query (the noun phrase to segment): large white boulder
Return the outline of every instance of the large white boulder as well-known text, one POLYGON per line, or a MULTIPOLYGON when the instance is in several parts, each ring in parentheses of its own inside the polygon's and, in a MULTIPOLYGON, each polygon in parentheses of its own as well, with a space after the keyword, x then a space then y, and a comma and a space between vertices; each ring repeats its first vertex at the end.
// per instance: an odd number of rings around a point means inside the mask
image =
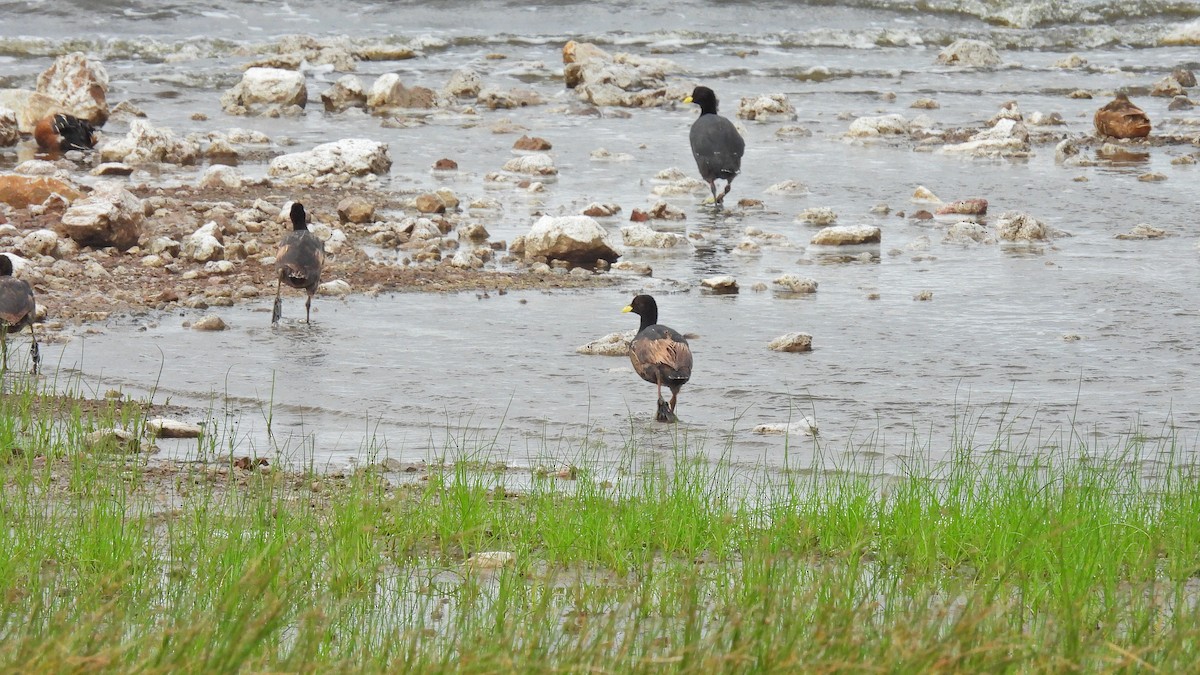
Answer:
POLYGON ((268 175, 281 178, 287 183, 305 185, 346 182, 353 177, 387 173, 392 165, 387 144, 365 139, 344 139, 316 146, 312 150, 284 155, 272 159, 268 168, 268 175))
POLYGON ((901 114, 888 114, 890 115, 860 117, 851 123, 846 136, 858 138, 906 134, 909 130, 909 123, 901 114))
POLYGON ((108 120, 109 108, 105 98, 109 81, 108 75, 100 62, 88 59, 83 53, 73 52, 58 57, 50 67, 38 76, 35 90, 61 103, 64 111, 98 125, 108 120))
POLYGON ((586 216, 567 216, 561 217, 543 216, 531 228, 530 232, 525 235, 525 258, 528 260, 540 257, 564 260, 577 263, 589 264, 601 259, 612 262, 618 259, 619 255, 610 243, 607 233, 593 218, 586 216))
POLYGON ((811 240, 811 245, 834 246, 880 243, 881 239, 881 229, 876 226, 858 225, 860 226, 833 226, 824 228, 816 233, 811 240))
POLYGON ((199 153, 199 146, 194 142, 177 137, 171 129, 164 127, 154 127, 144 119, 136 119, 131 122, 129 131, 125 137, 102 144, 100 148, 101 160, 107 162, 123 162, 129 164, 159 163, 182 164, 193 164, 199 153))
POLYGON ((90 195, 73 203, 60 219, 61 227, 65 234, 81 246, 105 247, 113 246, 121 250, 126 250, 137 244, 144 218, 143 202, 118 183, 99 183, 90 195))
POLYGON ((244 72, 241 81, 221 97, 222 109, 231 114, 254 114, 296 106, 302 109, 306 106, 308 95, 304 74, 298 71, 263 67, 251 67, 244 72))

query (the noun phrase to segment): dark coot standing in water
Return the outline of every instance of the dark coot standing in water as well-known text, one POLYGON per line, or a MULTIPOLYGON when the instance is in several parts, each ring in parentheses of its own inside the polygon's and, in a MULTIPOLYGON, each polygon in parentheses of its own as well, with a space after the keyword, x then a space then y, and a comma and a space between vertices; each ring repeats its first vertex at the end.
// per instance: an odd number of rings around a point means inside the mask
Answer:
POLYGON ((715 202, 720 204, 731 189, 732 180, 740 171, 741 161, 746 144, 731 121, 717 114, 718 102, 715 93, 707 87, 699 86, 683 102, 699 104, 701 113, 692 126, 690 132, 690 145, 701 176, 709 185, 715 202), (726 181, 724 191, 718 196, 715 182, 718 178, 726 181))
POLYGON ((293 202, 290 213, 293 230, 283 238, 278 249, 276 260, 276 266, 279 276, 271 323, 277 323, 282 314, 281 287, 285 283, 291 287, 307 290, 306 311, 306 323, 310 323, 311 301, 319 285, 325 254, 322 242, 307 229, 305 209, 301 203, 293 202))
POLYGON ((37 373, 40 362, 39 348, 33 326, 36 314, 36 305, 32 288, 27 281, 14 278, 12 260, 6 255, 0 253, 0 350, 2 350, 4 368, 7 369, 7 333, 18 332, 23 326, 29 326, 32 340, 31 350, 33 374, 37 373))
POLYGON ((666 326, 657 324, 658 312, 656 301, 650 295, 638 295, 621 311, 637 313, 641 318, 640 329, 630 345, 629 354, 634 370, 645 380, 658 386, 658 399, 656 419, 661 422, 676 422, 675 409, 679 390, 690 378, 693 362, 693 358, 688 343, 681 334, 666 326), (673 392, 669 404, 663 399, 661 389, 664 384, 673 392))
POLYGON ((97 140, 95 134, 95 129, 88 121, 66 114, 57 114, 44 117, 35 125, 34 136, 39 147, 44 150, 66 152, 73 150, 89 150, 95 147, 97 140))

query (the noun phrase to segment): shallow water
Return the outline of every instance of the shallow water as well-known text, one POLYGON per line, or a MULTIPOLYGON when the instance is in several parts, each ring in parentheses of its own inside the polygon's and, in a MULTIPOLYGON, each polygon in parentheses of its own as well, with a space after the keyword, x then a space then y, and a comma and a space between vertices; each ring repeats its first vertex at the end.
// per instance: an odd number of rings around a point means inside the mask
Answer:
MULTIPOLYGON (((1086 440, 1109 443, 1130 430, 1156 437, 1172 424, 1189 446, 1200 428, 1196 318, 1195 166, 1172 165, 1170 159, 1196 150, 1186 145, 1155 147, 1143 162, 1085 168, 1056 166, 1052 143, 1021 161, 972 160, 914 151, 907 145, 847 143, 841 138, 854 115, 926 114, 942 126, 978 126, 1011 99, 1025 112, 1062 113, 1071 132, 1089 132, 1092 112, 1107 99, 1069 100, 1071 90, 1129 88, 1161 132, 1182 132, 1196 114, 1166 111, 1167 100, 1144 96, 1150 84, 1179 64, 1197 66, 1195 47, 1159 47, 1161 37, 1200 15, 1195 3, 926 3, 923 13, 891 1, 827 4, 691 2, 496 4, 481 9, 473 3, 138 3, 1 2, 0 47, 0 86, 28 86, 61 50, 84 49, 103 59, 111 78, 110 103, 130 99, 158 124, 183 134, 243 127, 263 130, 286 152, 349 136, 388 141, 395 165, 381 185, 407 194, 447 184, 463 198, 486 195, 502 201, 504 212, 479 217, 495 238, 511 240, 543 213, 573 214, 592 201, 619 203, 624 212, 604 223, 617 238, 631 208, 652 206, 655 173, 672 166, 694 173, 686 139, 694 108, 629 110, 629 118, 565 114, 575 95, 561 87, 560 45, 570 37, 673 60, 685 71, 674 80, 704 82, 717 91, 729 116, 741 96, 784 91, 814 136, 782 140, 774 134, 783 123, 743 123, 749 151, 730 198, 762 198, 765 210, 720 215, 690 196, 668 200, 689 214, 676 230, 704 234, 703 244, 676 253, 628 250, 624 257, 653 265, 654 279, 632 279, 620 289, 578 292, 316 298, 313 327, 295 323, 303 308, 298 294, 286 298, 284 327, 269 328, 269 298, 220 312, 232 330, 200 334, 181 326, 193 313, 112 318, 97 335, 78 328, 68 344, 46 346, 45 357, 100 393, 115 386, 206 409, 231 424, 230 439, 261 452, 280 450, 332 465, 383 454, 414 460, 486 446, 518 463, 571 461, 583 438, 608 459, 631 439, 667 453, 681 437, 744 464, 783 465, 785 439, 751 434, 751 427, 804 415, 815 419, 826 447, 842 452, 861 443, 888 457, 903 456, 914 439, 943 453, 954 427, 979 419, 985 441, 1005 419, 1043 441, 1073 423, 1086 440), (478 69, 486 85, 531 87, 550 103, 523 110, 433 115, 425 126, 391 130, 366 114, 323 114, 318 95, 342 73, 309 70, 310 106, 301 119, 232 118, 219 111, 219 95, 238 80, 244 48, 296 33, 374 38, 422 47, 421 59, 358 64, 362 80, 395 70, 407 83, 440 88, 460 66, 478 69), (658 295, 663 323, 694 335, 695 375, 680 396, 681 431, 652 423, 654 388, 635 377, 626 359, 578 356, 575 347, 637 322, 620 308, 641 287, 658 295), (940 244, 946 223, 870 214, 878 202, 911 212, 915 186, 924 184, 945 199, 986 197, 991 219, 1008 210, 1024 211, 1073 236, 1034 246, 940 244), (541 194, 484 185, 483 176, 509 159, 514 136, 492 134, 490 126, 505 117, 550 140, 560 175, 541 194), (871 259, 852 262, 805 245, 815 229, 795 222, 796 213, 813 206, 832 207, 843 224, 879 224, 884 244, 853 251, 871 259), (987 72, 936 66, 937 50, 959 36, 997 43, 1008 66, 987 72), (819 280, 819 293, 799 299, 749 291, 787 271, 819 280), (749 226, 788 236, 793 247, 765 247, 760 257, 732 253, 749 226), (810 354, 778 354, 765 349, 771 338, 796 329, 815 336, 810 354), (713 274, 733 274, 743 287, 739 296, 702 295, 697 281, 713 274), (1114 240, 1138 222, 1164 227, 1175 236, 1159 241, 1114 240), (787 178, 809 187, 802 196, 769 195, 764 189, 787 178), (427 169, 440 156, 458 160, 460 175, 435 178, 427 169), (1062 71, 1049 66, 1072 52, 1088 59, 1087 69, 1062 71), (635 156, 632 162, 597 162, 588 156, 598 147, 635 156), (935 97, 941 109, 921 111, 908 108, 917 97, 935 97), (1148 170, 1166 174, 1164 183, 1138 182, 1148 170)), ((133 175, 133 181, 168 184, 194 181, 204 166, 133 175)), ((789 455, 806 456, 812 444, 792 438, 789 455)), ((164 449, 186 457, 196 446, 180 442, 164 449)), ((20 154, 4 149, 0 169, 15 165, 20 154)), ((262 174, 265 165, 242 165, 247 174, 262 174)))

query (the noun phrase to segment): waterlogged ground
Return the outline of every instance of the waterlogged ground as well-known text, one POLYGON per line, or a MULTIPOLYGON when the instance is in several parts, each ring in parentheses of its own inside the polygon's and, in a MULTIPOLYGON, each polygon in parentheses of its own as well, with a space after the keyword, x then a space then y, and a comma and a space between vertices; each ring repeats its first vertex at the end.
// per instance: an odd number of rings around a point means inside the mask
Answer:
MULTIPOLYGON (((780 467, 811 455, 811 440, 753 434, 753 426, 810 417, 827 449, 854 456, 897 458, 928 442, 937 453, 954 425, 976 425, 986 441, 1005 423, 1043 443, 1071 442, 1070 428, 1103 444, 1131 431, 1157 437, 1175 432, 1190 447, 1200 429, 1196 324, 1195 166, 1171 162, 1192 153, 1197 115, 1146 95, 1151 84, 1178 65, 1195 66, 1195 48, 1163 46, 1163 38, 1195 18, 1186 5, 1142 17, 1105 4, 1012 5, 982 17, 960 8, 924 15, 877 2, 847 8, 712 4, 562 5, 483 10, 454 5, 396 7, 394 16, 358 4, 334 15, 316 5, 292 4, 282 16, 236 2, 82 16, 43 2, 47 22, 7 22, 0 26, 0 81, 28 87, 58 52, 80 48, 103 60, 111 78, 109 101, 128 100, 179 134, 249 127, 269 134, 275 152, 290 152, 339 138, 364 137, 389 142, 394 165, 378 187, 406 195, 446 185, 464 199, 484 195, 501 201, 502 212, 479 217, 495 238, 512 241, 542 213, 572 214, 594 201, 620 204, 624 211, 603 223, 616 237, 632 209, 652 206, 655 173, 672 166, 694 172, 686 140, 693 107, 580 113, 574 94, 562 88, 560 47, 569 38, 592 40, 609 49, 665 57, 682 66, 672 82, 702 82, 716 89, 729 116, 741 96, 785 92, 811 136, 777 136, 784 122, 743 122, 748 152, 731 197, 761 199, 765 207, 715 212, 694 195, 669 198, 688 218, 659 226, 700 237, 678 252, 627 250, 623 258, 651 264, 655 274, 598 290, 386 294, 316 299, 313 327, 301 325, 302 298, 288 295, 283 327, 269 328, 269 297, 218 310, 231 330, 204 334, 183 327, 201 311, 141 312, 66 328, 67 339, 43 347, 49 371, 101 394, 112 388, 193 408, 192 418, 235 422, 226 441, 250 451, 333 465, 385 455, 410 461, 486 448, 519 464, 574 460, 582 438, 601 459, 615 457, 629 440, 666 453, 681 434, 738 463, 780 467), (300 119, 231 118, 218 104, 256 48, 288 33, 377 38, 423 48, 414 61, 358 63, 360 78, 398 71, 406 83, 440 88, 458 67, 476 68, 488 86, 533 88, 548 104, 512 111, 441 111, 408 128, 391 128, 364 114, 325 115, 316 97, 342 74, 319 68, 308 71, 309 111, 300 119), (940 128, 979 127, 1011 100, 1024 112, 1060 113, 1065 121, 1021 160, 968 159, 915 150, 910 141, 851 143, 843 137, 853 118, 876 114, 926 115, 940 128), (694 335, 695 375, 681 395, 679 429, 652 423, 654 388, 636 377, 625 359, 577 355, 578 345, 636 324, 619 310, 639 288, 658 296, 662 322, 694 335), (947 221, 914 221, 911 194, 920 184, 946 199, 986 197, 991 221, 1006 210, 1024 211, 1068 235, 1030 246, 943 243, 947 221), (1091 114, 1118 89, 1127 89, 1171 142, 1143 148, 1129 161, 1069 167, 1054 163, 1055 140, 1091 131, 1091 114), (521 132, 549 139, 559 174, 541 193, 486 185, 482 176, 500 169, 521 132), (845 252, 808 247, 814 228, 795 222, 800 210, 832 207, 840 224, 878 224, 883 244, 845 252), (1004 68, 964 70, 935 65, 937 50, 957 37, 984 39, 1001 48, 1004 68), (789 246, 766 246, 754 257, 733 252, 749 226, 788 237, 789 246), (770 281, 786 272, 817 279, 819 292, 800 298, 776 295, 770 281), (771 339, 792 330, 814 335, 810 354, 778 354, 765 349, 771 339), (715 274, 733 274, 743 289, 738 296, 705 296, 698 281, 715 274), (1146 242, 1114 239, 1140 222, 1163 228, 1171 236, 1146 242), (459 161, 458 175, 436 178, 428 169, 441 156, 459 161), (766 189, 789 178, 806 184, 808 192, 787 196, 766 189), (631 156, 625 161, 594 161, 590 153, 601 148, 631 156), (1088 60, 1082 69, 1052 67, 1071 53, 1088 60), (492 127, 504 118, 524 129, 498 135, 492 127), (917 98, 933 98, 941 108, 913 110, 917 98), (1078 88, 1096 93, 1092 100, 1066 97, 1078 88), (1139 181, 1153 171, 1167 180, 1139 181)), ((205 166, 136 173, 130 180, 144 186, 191 184, 205 166)), ((161 444, 174 457, 196 454, 192 441, 161 444)), ((5 170, 30 153, 0 153, 5 170)), ((251 177, 265 174, 265 163, 238 167, 251 177)), ((118 120, 103 131, 119 136, 126 130, 118 120)))

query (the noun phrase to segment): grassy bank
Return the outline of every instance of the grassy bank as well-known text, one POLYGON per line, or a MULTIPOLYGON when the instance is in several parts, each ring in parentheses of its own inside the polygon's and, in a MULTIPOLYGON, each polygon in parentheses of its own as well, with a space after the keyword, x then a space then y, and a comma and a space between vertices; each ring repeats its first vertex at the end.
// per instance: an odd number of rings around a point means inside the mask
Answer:
POLYGON ((1042 447, 1027 451, 1011 436, 981 444, 962 436, 947 462, 916 461, 890 477, 841 466, 819 446, 812 467, 748 480, 726 464, 694 460, 682 442, 673 459, 609 483, 581 465, 572 477, 522 476, 522 491, 505 490, 506 473, 471 470, 478 462, 450 464, 409 485, 395 486, 374 470, 342 476, 217 465, 183 465, 88 450, 86 434, 115 422, 140 428, 138 406, 59 402, 49 415, 41 397, 18 382, 0 404, 0 514, 0 670, 32 672, 426 671, 807 672, 857 670, 899 672, 1193 669, 1200 641, 1200 486, 1190 454, 1132 439, 1118 447, 1042 447))

